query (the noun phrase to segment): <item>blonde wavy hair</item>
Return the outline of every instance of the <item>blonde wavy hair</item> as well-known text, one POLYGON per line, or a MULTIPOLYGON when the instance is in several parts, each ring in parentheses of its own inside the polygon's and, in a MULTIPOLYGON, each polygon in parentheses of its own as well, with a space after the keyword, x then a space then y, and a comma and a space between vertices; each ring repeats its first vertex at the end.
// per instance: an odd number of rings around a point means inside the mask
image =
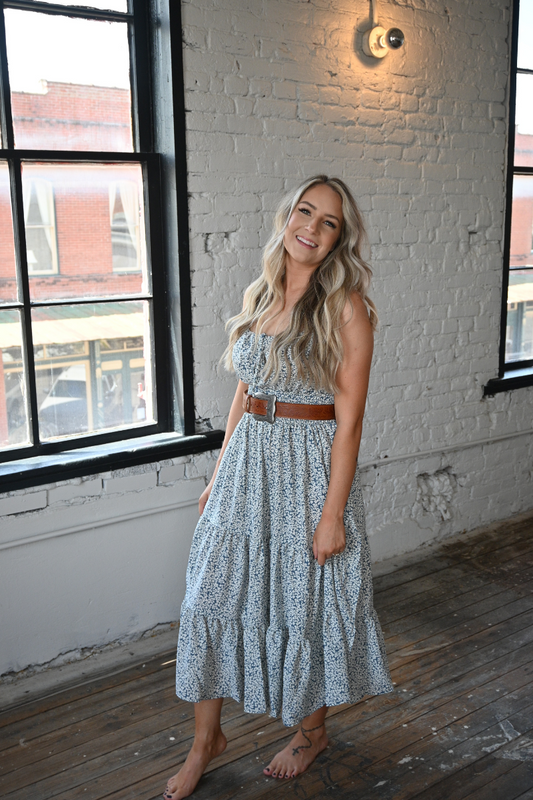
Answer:
MULTIPOLYGON (((367 294, 373 272, 361 255, 361 248, 366 239, 363 221, 355 200, 346 184, 338 178, 317 175, 303 182, 297 189, 282 200, 275 216, 273 233, 264 249, 262 274, 246 289, 242 312, 228 320, 229 344, 221 360, 233 372, 232 350, 235 343, 244 332, 255 326, 256 342, 265 327, 276 315, 269 313, 278 302, 283 308, 286 249, 283 241, 286 228, 297 205, 308 190, 317 185, 326 185, 336 192, 342 200, 343 223, 335 247, 311 275, 308 287, 293 309, 289 327, 273 337, 268 359, 263 371, 263 377, 279 380, 283 356, 289 349, 300 380, 332 393, 338 392, 336 376, 343 357, 343 346, 340 333, 343 312, 352 292, 357 291, 366 307, 372 327, 376 327, 378 319, 375 306, 367 294)), ((287 383, 291 377, 291 362, 287 358, 287 383)))

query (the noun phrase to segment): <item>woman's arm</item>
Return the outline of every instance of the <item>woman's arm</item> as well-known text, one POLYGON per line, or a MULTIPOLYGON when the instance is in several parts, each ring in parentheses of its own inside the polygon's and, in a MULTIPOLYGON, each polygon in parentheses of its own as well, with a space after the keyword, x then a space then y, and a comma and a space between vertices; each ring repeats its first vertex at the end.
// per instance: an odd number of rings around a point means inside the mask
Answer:
POLYGON ((331 452, 331 471, 329 485, 320 522, 316 529, 313 541, 313 555, 322 567, 327 558, 344 550, 345 538, 343 515, 352 484, 356 468, 366 401, 373 348, 373 334, 366 307, 358 294, 354 293, 352 297, 353 311, 348 303, 345 313, 346 320, 341 332, 344 349, 344 357, 337 376, 339 390, 335 397, 335 410, 337 425, 331 452))
POLYGON ((232 435, 244 412, 243 405, 243 393, 248 391, 248 385, 239 380, 237 388, 230 410, 224 439, 215 467, 213 474, 206 488, 199 499, 199 513, 202 514, 206 503, 209 497, 222 457, 232 435))

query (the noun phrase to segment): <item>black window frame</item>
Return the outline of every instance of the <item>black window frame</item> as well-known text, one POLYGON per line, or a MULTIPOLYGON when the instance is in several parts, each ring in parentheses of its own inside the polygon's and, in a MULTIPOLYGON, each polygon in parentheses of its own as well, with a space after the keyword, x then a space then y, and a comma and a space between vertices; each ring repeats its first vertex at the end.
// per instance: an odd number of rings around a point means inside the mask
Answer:
MULTIPOLYGON (((0 457, 1 492, 167 458, 218 448, 224 436, 222 430, 198 434, 195 429, 191 291, 189 260, 186 146, 180 2, 168 1, 169 43, 171 50, 172 98, 174 121, 174 153, 177 193, 176 218, 168 219, 162 195, 162 155, 154 151, 155 132, 153 43, 157 12, 151 0, 128 0, 128 12, 116 12, 71 5, 67 6, 33 0, 0 0, 0 109, 4 149, 0 149, 0 159, 9 165, 18 276, 22 283, 23 329, 29 379, 30 428, 34 444, 3 451, 0 457), (145 193, 147 248, 152 266, 152 292, 157 311, 153 316, 154 348, 154 371, 157 396, 157 423, 143 427, 105 431, 57 441, 39 442, 36 387, 30 317, 32 307, 53 305, 54 301, 43 303, 30 300, 24 225, 21 166, 25 161, 72 163, 138 163, 142 165, 145 193), (64 16, 129 22, 130 64, 132 100, 133 151, 128 153, 15 149, 10 92, 8 82, 4 7, 64 16), (169 362, 171 357, 169 291, 169 228, 177 225, 179 299, 181 334, 181 366, 180 431, 176 423, 169 362)), ((91 301, 69 299, 69 305, 91 301)), ((120 300, 135 299, 124 295, 120 300)))
POLYGON ((510 261, 513 195, 513 178, 518 175, 533 175, 533 167, 515 166, 516 91, 518 74, 533 74, 533 70, 518 68, 518 43, 520 0, 513 0, 512 12, 509 90, 508 138, 507 161, 506 190, 503 258, 503 271, 500 326, 500 341, 498 378, 489 380, 484 389, 484 396, 491 396, 500 392, 533 385, 533 358, 514 362, 506 362, 506 341, 509 279, 511 270, 510 261))

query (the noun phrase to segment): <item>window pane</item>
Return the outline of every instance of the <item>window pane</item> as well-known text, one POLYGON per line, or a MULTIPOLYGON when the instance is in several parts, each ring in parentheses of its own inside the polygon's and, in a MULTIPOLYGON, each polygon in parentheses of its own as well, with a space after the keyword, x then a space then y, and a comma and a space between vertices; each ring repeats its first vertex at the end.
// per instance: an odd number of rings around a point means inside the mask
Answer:
POLYGON ((515 160, 515 166, 533 166, 533 105, 532 101, 533 93, 533 75, 517 74, 517 81, 516 113, 515 160))
POLYGON ((533 51, 531 44, 533 33, 533 3, 529 0, 521 0, 519 12, 519 26, 518 49, 518 68, 527 69, 533 69, 533 51))
POLYGON ((32 316, 36 366, 40 430, 42 439, 78 435, 112 428, 136 426, 154 422, 155 392, 152 377, 152 340, 149 303, 143 301, 54 307, 34 309, 32 316))
POLYGON ((506 361, 511 362, 533 358, 533 188, 533 176, 525 176, 515 175, 513 182, 513 197, 509 285, 507 303, 506 351, 506 361))
POLYGON ((511 233, 510 266, 515 267, 533 266, 533 176, 527 175, 515 175, 513 181, 512 224, 511 233))
POLYGON ((509 285, 507 303, 506 354, 506 361, 511 362, 533 358, 533 176, 514 175, 513 195, 509 285))
POLYGON ((46 1, 53 2, 57 5, 68 6, 68 5, 77 7, 80 6, 105 10, 109 10, 123 12, 127 12, 127 0, 91 0, 91 2, 82 2, 82 0, 78 2, 70 2, 70 0, 44 0, 46 1))
POLYGON ((16 272, 12 217, 11 212, 10 185, 8 167, 5 162, 0 162, 0 304, 17 300, 16 272))
POLYGON ((530 270, 514 270, 510 272, 509 282, 507 312, 506 349, 506 362, 525 360, 533 359, 533 269, 530 270))
POLYGON ((114 296, 149 293, 150 285, 147 264, 141 166, 137 164, 118 165, 88 164, 24 164, 23 169, 23 189, 31 299, 46 300, 62 298, 114 296))
POLYGON ((9 73, 12 96, 13 121, 16 147, 23 148, 74 150, 132 151, 131 101, 129 75, 129 50, 126 23, 89 20, 8 9, 5 13, 9 73))
POLYGON ((29 444, 29 430, 27 410, 25 372, 22 353, 22 333, 20 315, 18 310, 0 310, 0 414, 0 448, 29 444))

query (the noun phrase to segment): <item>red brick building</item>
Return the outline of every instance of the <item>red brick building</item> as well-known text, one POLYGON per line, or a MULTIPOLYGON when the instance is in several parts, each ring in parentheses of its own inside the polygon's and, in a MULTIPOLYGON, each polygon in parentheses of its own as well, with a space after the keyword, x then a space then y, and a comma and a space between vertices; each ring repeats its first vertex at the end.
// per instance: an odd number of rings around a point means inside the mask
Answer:
MULTIPOLYGON (((511 266, 533 265, 532 253, 533 249, 533 179, 528 176, 515 176, 515 187, 513 199, 513 222, 511 242, 511 266)), ((515 165, 520 166, 533 166, 533 135, 517 134, 515 142, 515 165)))
POLYGON ((132 151, 131 116, 131 100, 129 90, 123 89, 42 81, 42 93, 15 92, 11 95, 16 147, 21 148, 110 151, 117 152, 132 151))

